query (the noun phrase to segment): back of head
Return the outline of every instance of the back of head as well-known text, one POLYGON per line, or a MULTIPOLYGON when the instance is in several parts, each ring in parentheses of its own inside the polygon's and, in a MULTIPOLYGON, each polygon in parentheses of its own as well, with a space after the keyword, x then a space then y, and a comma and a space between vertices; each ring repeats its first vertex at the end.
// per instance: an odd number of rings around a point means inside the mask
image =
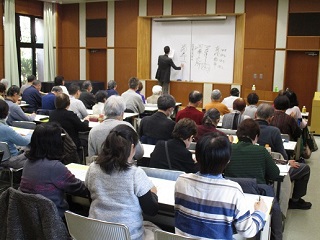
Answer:
POLYGON ((207 111, 206 111, 202 120, 202 124, 205 125, 213 125, 213 122, 218 120, 219 119, 220 121, 220 113, 216 108, 212 108, 207 111))
POLYGON ((164 94, 160 96, 157 101, 157 105, 159 110, 161 110, 165 111, 170 108, 175 107, 176 102, 173 96, 172 96, 168 94, 164 94))
POLYGON ((8 88, 9 82, 7 79, 3 78, 4 79, 1 79, 0 83, 4 84, 6 88, 8 88))
POLYGON ((8 104, 3 100, 0 99, 0 119, 4 119, 8 116, 9 108, 8 104))
POLYGON ((239 88, 232 88, 230 91, 230 95, 233 96, 239 97, 239 93, 240 93, 238 89, 239 88))
POLYGON ((32 135, 30 145, 30 151, 27 152, 26 155, 30 160, 37 160, 46 158, 50 160, 58 160, 62 158, 63 152, 63 142, 61 134, 62 133, 61 128, 59 124, 52 122, 46 123, 38 124, 35 129, 32 135))
POLYGON ((189 95, 189 102, 194 104, 202 100, 203 98, 203 94, 198 91, 192 91, 189 95))
POLYGON ((138 89, 137 89, 139 92, 142 91, 143 87, 143 85, 141 81, 139 81, 138 85, 138 89))
POLYGON ((251 105, 255 105, 257 104, 259 100, 259 96, 255 93, 250 93, 249 95, 248 93, 247 100, 248 104, 251 105))
POLYGON ((111 95, 107 100, 104 108, 105 114, 108 118, 112 118, 121 116, 124 112, 126 108, 125 100, 121 96, 111 95))
POLYGON ((27 78, 27 82, 29 82, 29 83, 34 81, 35 79, 36 81, 36 77, 33 75, 29 75, 27 78))
POLYGON ((129 80, 128 84, 130 89, 137 89, 138 88, 139 80, 139 79, 135 77, 131 77, 129 80))
POLYGON ((14 85, 12 85, 7 91, 7 95, 8 97, 12 97, 16 94, 18 94, 19 96, 20 92, 20 88, 18 86, 14 85))
POLYGON ((130 127, 124 124, 120 124, 111 130, 103 144, 101 152, 96 159, 96 163, 100 165, 101 169, 105 171, 108 174, 112 173, 114 170, 119 171, 124 171, 128 169, 130 165, 128 162, 131 153, 131 149, 132 145, 136 146, 138 142, 138 136, 136 132, 130 127))
POLYGON ((297 97, 297 96, 294 92, 289 90, 288 88, 284 93, 283 91, 283 95, 287 96, 290 102, 290 106, 289 107, 291 108, 295 106, 298 106, 299 104, 297 97))
POLYGON ((68 91, 70 95, 75 95, 80 89, 79 85, 75 83, 74 83, 70 84, 70 86, 68 87, 68 91))
POLYGON ((154 85, 152 89, 152 93, 155 95, 160 95, 162 92, 162 87, 159 85, 154 85))
POLYGON ((108 90, 114 89, 117 85, 116 81, 112 80, 109 80, 108 83, 108 90))
POLYGON ((5 93, 6 89, 6 86, 2 83, 0 83, 0 93, 5 93))
POLYGON ((260 128, 257 122, 254 120, 250 118, 251 119, 246 119, 242 121, 239 125, 237 129, 237 133, 236 134, 239 139, 244 137, 249 138, 252 140, 254 140, 256 136, 259 136, 260 134, 260 128))
POLYGON ((58 93, 62 93, 63 91, 61 87, 59 86, 54 86, 51 91, 52 92, 58 93))
POLYGON ((165 54, 169 54, 170 50, 170 47, 169 46, 165 46, 164 48, 164 52, 165 54))
POLYGON ((290 107, 290 103, 289 98, 285 95, 280 95, 276 97, 274 101, 274 105, 275 109, 280 110, 286 110, 290 107))
POLYGON ((256 112, 257 118, 260 119, 266 120, 274 115, 274 107, 272 105, 264 103, 263 103, 259 105, 256 112))
POLYGON ((235 99, 233 103, 233 109, 236 110, 240 111, 240 112, 244 110, 246 106, 246 103, 244 99, 242 98, 237 98, 239 99, 235 99))
POLYGON ((92 84, 91 81, 87 80, 82 83, 82 89, 84 90, 88 90, 91 86, 92 88, 92 84))
POLYGON ((32 83, 33 86, 37 86, 41 85, 41 81, 39 80, 33 80, 32 83))
POLYGON ((183 118, 177 122, 172 133, 173 138, 185 140, 197 134, 197 128, 196 123, 192 120, 188 118, 183 118))
POLYGON ((218 101, 221 97, 221 93, 219 89, 214 89, 211 94, 211 99, 214 100, 218 101))
POLYGON ((58 93, 55 99, 55 105, 56 109, 66 109, 70 104, 70 100, 68 95, 64 93, 60 93, 59 95, 58 93))
POLYGON ((56 76, 54 80, 54 85, 56 86, 65 85, 63 84, 64 78, 63 76, 62 76, 56 76))
POLYGON ((231 145, 228 138, 220 132, 216 132, 212 133, 205 134, 202 138, 200 138, 196 145, 196 159, 200 166, 200 174, 211 174, 216 175, 221 174, 224 170, 230 159, 231 155, 231 145))
POLYGON ((108 97, 108 96, 107 92, 103 90, 99 90, 95 95, 95 98, 96 102, 100 102, 104 103, 108 97))

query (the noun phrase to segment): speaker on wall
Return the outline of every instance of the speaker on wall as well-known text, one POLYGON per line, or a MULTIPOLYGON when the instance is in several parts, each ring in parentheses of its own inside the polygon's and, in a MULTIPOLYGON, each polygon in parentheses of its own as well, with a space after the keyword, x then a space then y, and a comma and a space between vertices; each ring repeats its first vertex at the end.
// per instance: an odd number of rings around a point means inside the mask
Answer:
POLYGON ((107 29, 106 24, 106 19, 87 19, 86 22, 86 37, 106 37, 106 33, 107 29))

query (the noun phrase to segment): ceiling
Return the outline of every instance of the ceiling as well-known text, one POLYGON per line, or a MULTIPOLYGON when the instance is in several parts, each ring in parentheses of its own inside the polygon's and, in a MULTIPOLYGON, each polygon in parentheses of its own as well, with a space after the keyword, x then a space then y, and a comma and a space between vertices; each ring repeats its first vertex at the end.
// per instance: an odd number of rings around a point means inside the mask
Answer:
POLYGON ((61 4, 66 4, 79 3, 94 2, 100 2, 115 1, 122 1, 120 0, 40 0, 38 1, 49 2, 55 2, 61 4))

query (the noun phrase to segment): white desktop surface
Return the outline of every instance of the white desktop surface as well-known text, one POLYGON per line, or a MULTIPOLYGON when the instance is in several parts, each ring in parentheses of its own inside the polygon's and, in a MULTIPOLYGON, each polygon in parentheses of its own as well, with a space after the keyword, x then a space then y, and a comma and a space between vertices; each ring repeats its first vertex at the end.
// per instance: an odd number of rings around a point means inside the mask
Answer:
POLYGON ((34 121, 38 122, 42 121, 43 118, 46 118, 43 120, 48 120, 49 118, 49 116, 47 115, 43 115, 37 114, 34 120, 34 121))
POLYGON ((290 150, 294 151, 294 150, 296 146, 297 142, 293 141, 283 141, 283 145, 285 150, 290 150))
MULTIPOLYGON (((139 114, 137 113, 124 113, 123 120, 125 120, 129 118, 138 117, 139 114)), ((89 121, 89 127, 92 128, 100 124, 100 122, 95 122, 89 121)))

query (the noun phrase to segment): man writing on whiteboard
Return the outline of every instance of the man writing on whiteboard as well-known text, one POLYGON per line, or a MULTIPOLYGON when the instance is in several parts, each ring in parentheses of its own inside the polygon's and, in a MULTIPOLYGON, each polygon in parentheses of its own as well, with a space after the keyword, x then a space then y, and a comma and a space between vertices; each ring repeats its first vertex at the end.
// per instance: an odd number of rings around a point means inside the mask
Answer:
POLYGON ((170 47, 169 46, 165 46, 164 49, 164 55, 160 55, 158 58, 158 68, 156 74, 156 78, 161 86, 162 86, 162 90, 164 94, 167 94, 170 80, 171 67, 175 69, 176 70, 182 70, 180 69, 184 66, 183 65, 182 63, 180 67, 178 67, 174 64, 172 59, 168 56, 170 51, 170 47))

